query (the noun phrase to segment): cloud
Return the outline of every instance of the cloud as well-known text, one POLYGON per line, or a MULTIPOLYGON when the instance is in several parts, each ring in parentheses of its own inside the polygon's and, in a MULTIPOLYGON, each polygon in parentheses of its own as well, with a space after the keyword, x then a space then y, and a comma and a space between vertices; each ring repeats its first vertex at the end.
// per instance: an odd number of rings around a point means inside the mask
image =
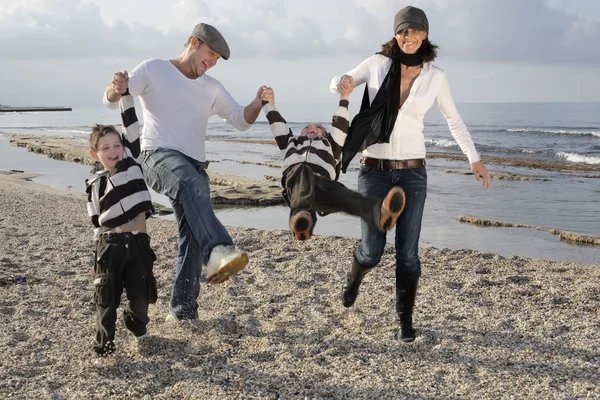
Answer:
POLYGON ((432 27, 431 40, 439 44, 444 55, 452 58, 525 63, 554 63, 558 64, 577 63, 600 63, 600 53, 591 49, 600 38, 600 22, 551 7, 544 0, 514 1, 499 0, 473 1, 460 0, 451 7, 435 8, 428 12, 432 27))
POLYGON ((394 0, 346 1, 280 1, 274 4, 270 1, 245 2, 241 10, 233 11, 233 0, 228 0, 212 8, 213 16, 228 15, 218 22, 240 56, 247 57, 258 55, 290 60, 328 55, 333 56, 355 54, 365 57, 379 50, 381 44, 392 37, 393 16, 401 7, 410 4, 423 8, 429 16, 432 40, 440 46, 440 56, 448 59, 529 63, 587 63, 596 64, 600 62, 600 53, 590 50, 600 39, 600 21, 579 12, 569 12, 551 5, 545 0, 428 0, 400 1, 394 0))
POLYGON ((83 58, 131 58, 145 57, 152 51, 165 51, 167 47, 173 49, 168 45, 178 42, 181 50, 184 41, 177 35, 170 33, 163 33, 152 27, 138 24, 131 26, 120 20, 109 26, 102 18, 99 8, 93 4, 80 4, 73 1, 61 0, 56 2, 57 9, 49 9, 41 5, 36 9, 22 7, 0 8, 0 60, 57 60, 64 59, 79 60, 83 58))
POLYGON ((84 56, 105 55, 111 54, 117 56, 128 53, 131 49, 124 45, 121 38, 130 34, 129 28, 123 22, 109 28, 101 19, 98 10, 94 6, 74 7, 68 2, 63 1, 61 5, 66 6, 63 13, 59 14, 35 10, 15 9, 10 12, 2 13, 0 19, 0 59, 11 60, 41 60, 67 58, 76 58, 84 56))
POLYGON ((232 59, 251 59, 256 57, 296 61, 323 56, 358 55, 364 58, 379 50, 381 44, 391 38, 393 16, 401 7, 410 3, 423 8, 430 18, 431 40, 440 46, 440 55, 443 59, 532 63, 581 63, 596 64, 600 62, 600 52, 590 50, 600 40, 600 21, 579 13, 571 13, 556 7, 557 0, 416 0, 412 1, 382 0, 361 1, 357 0, 278 0, 222 0, 209 3, 196 0, 179 0, 150 7, 144 0, 130 0, 125 3, 115 0, 34 0, 20 3, 0 0, 0 60, 41 60, 115 57, 135 59, 177 56, 194 25, 201 21, 212 23, 225 35, 232 50, 232 59))

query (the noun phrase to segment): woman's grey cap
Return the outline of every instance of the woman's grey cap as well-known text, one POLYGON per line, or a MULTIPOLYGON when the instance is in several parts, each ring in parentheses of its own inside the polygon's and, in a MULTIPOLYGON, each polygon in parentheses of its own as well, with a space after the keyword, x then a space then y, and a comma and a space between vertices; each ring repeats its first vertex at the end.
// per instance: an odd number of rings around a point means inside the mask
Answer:
POLYGON ((215 52, 221 55, 224 60, 228 60, 230 56, 230 50, 228 45, 226 41, 219 31, 211 25, 203 23, 198 23, 194 28, 192 35, 197 37, 205 43, 215 52))
POLYGON ((410 6, 407 6, 399 11, 395 16, 394 21, 394 34, 398 33, 400 30, 409 28, 415 30, 424 31, 429 34, 429 27, 428 20, 424 11, 418 8, 410 6))

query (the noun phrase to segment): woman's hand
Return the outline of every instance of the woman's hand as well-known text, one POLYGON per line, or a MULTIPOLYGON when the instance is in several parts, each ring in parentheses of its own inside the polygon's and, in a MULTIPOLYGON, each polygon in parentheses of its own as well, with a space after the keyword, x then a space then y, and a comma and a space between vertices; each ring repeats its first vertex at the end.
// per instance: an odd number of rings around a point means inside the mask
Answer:
POLYGON ((477 181, 479 181, 483 178, 483 182, 482 187, 488 188, 489 189, 491 184, 491 180, 488 172, 487 169, 481 160, 471 164, 471 168, 474 175, 477 181))
POLYGON ((354 87, 353 78, 347 75, 343 75, 340 80, 337 87, 340 94, 344 96, 349 96, 352 91, 353 91, 354 87))

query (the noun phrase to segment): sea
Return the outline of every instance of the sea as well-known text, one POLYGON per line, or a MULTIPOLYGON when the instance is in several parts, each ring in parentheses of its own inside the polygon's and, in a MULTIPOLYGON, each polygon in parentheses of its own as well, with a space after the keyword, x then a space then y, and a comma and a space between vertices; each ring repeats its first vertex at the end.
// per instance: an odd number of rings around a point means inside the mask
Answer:
MULTIPOLYGON (((530 160, 590 167, 596 171, 554 171, 514 166, 486 164, 492 175, 511 174, 533 178, 537 180, 492 180, 492 189, 483 189, 473 176, 453 172, 470 172, 468 161, 437 158, 428 158, 428 193, 419 245, 455 249, 466 248, 508 256, 520 256, 600 265, 600 247, 576 245, 561 241, 557 235, 531 228, 480 227, 459 222, 457 217, 464 215, 499 221, 567 231, 600 237, 600 103, 458 103, 458 108, 482 157, 499 157, 512 160, 530 160)), ((69 112, 0 113, 0 170, 17 170, 42 174, 33 181, 59 189, 84 192, 84 181, 90 171, 88 166, 55 160, 11 146, 3 134, 8 133, 65 137, 86 142, 92 124, 97 123, 120 125, 120 117, 117 111, 100 108, 75 108, 69 112)), ((248 131, 239 132, 217 118, 212 118, 208 127, 207 156, 211 170, 261 179, 266 176, 280 176, 280 169, 257 164, 281 162, 281 154, 275 145, 263 142, 272 139, 266 120, 262 116, 248 131)), ((284 206, 255 207, 245 206, 215 206, 216 215, 225 225, 251 227, 261 229, 288 229, 288 209, 284 206)), ((425 117, 425 139, 428 153, 461 154, 449 131, 443 115, 434 106, 425 117)), ((278 104, 278 109, 287 120, 292 130, 297 133, 309 122, 319 122, 328 127, 335 105, 278 104)), ((333 214, 318 219, 314 234, 360 238, 360 224, 357 218, 341 214, 333 214)), ((339 180, 350 188, 356 189, 358 156, 339 180)), ((170 205, 164 196, 153 193, 155 202, 170 205)), ((394 233, 390 230, 387 241, 394 243, 394 233)), ((355 105, 350 105, 351 116, 358 111, 355 105)))

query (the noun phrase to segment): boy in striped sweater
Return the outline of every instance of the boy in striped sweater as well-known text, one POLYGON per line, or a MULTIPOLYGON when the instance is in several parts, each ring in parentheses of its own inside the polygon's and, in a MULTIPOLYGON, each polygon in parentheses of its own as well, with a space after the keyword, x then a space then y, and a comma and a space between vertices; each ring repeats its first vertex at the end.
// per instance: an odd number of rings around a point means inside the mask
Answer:
POLYGON ((337 181, 339 174, 339 163, 349 126, 348 95, 341 95, 338 107, 333 115, 331 133, 327 132, 324 127, 316 123, 307 125, 296 138, 276 108, 273 88, 267 88, 262 95, 263 109, 277 144, 284 154, 282 185, 284 189, 284 196, 290 207, 290 228, 297 240, 308 240, 312 234, 317 218, 316 213, 326 213, 342 212, 359 217, 382 231, 390 230, 395 224, 404 207, 405 199, 404 191, 399 187, 392 188, 383 200, 372 196, 365 196, 349 189, 337 181))
POLYGON ((103 166, 102 171, 96 171, 94 179, 86 180, 86 190, 88 198, 87 208, 94 227, 95 252, 94 275, 97 332, 94 350, 100 356, 107 356, 115 351, 114 339, 117 313, 123 289, 126 291, 128 302, 123 312, 124 323, 137 339, 147 336, 148 305, 157 301, 156 281, 153 275, 153 262, 157 259, 150 245, 150 238, 146 232, 146 220, 153 212, 150 194, 143 178, 142 170, 136 159, 140 155, 139 128, 132 97, 127 95, 120 100, 120 106, 123 123, 123 135, 119 134, 112 125, 95 125, 89 139, 91 156, 103 166))

